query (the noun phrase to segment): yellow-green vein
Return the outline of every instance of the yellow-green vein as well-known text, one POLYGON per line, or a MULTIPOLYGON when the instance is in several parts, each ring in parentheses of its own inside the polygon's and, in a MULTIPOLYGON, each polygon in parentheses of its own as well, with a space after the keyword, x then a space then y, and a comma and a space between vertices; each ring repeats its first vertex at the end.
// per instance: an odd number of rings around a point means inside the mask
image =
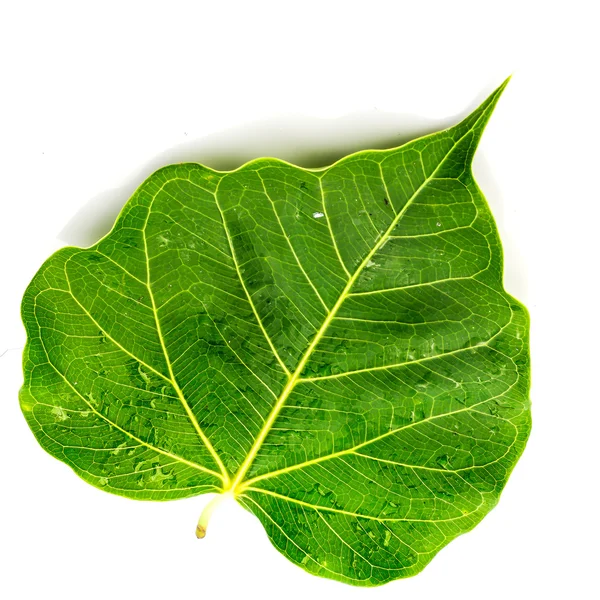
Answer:
POLYGON ((225 488, 229 483, 229 475, 221 459, 210 441, 200 426, 196 417, 188 403, 176 379, 169 356, 162 330, 151 284, 150 265, 150 256, 148 250, 146 234, 146 230, 153 203, 160 190, 152 199, 148 207, 146 217, 142 231, 141 229, 146 261, 147 287, 154 317, 159 340, 165 359, 170 378, 171 383, 189 419, 193 425, 198 435, 218 466, 222 474, 225 488))
MULTIPOLYGON (((290 394, 298 382, 303 371, 314 350, 320 341, 359 277, 366 266, 386 241, 415 199, 434 177, 438 170, 461 140, 472 131, 479 121, 478 119, 474 125, 453 144, 431 175, 422 182, 395 217, 388 228, 366 256, 348 281, 342 292, 300 360, 296 369, 291 376, 263 426, 249 452, 232 481, 231 486, 235 494, 237 488, 242 482, 247 472, 254 460, 268 433, 290 394)), ((334 245, 333 232, 331 232, 334 245)))
MULTIPOLYGON (((39 339, 40 343, 46 357, 48 363, 54 370, 85 404, 93 413, 106 422, 112 427, 120 431, 139 444, 148 448, 160 454, 170 457, 177 461, 201 471, 214 476, 222 480, 225 486, 225 480, 221 474, 198 464, 148 443, 133 434, 112 421, 96 409, 92 403, 73 385, 51 360, 45 345, 40 330, 39 339)), ((34 314, 36 305, 34 299, 34 314)))
POLYGON ((230 233, 226 223, 225 216, 218 200, 218 185, 214 195, 216 206, 221 216, 223 228, 227 238, 231 254, 239 280, 258 325, 262 332, 270 348, 282 369, 290 377, 291 373, 281 358, 265 328, 247 287, 241 273, 230 233))

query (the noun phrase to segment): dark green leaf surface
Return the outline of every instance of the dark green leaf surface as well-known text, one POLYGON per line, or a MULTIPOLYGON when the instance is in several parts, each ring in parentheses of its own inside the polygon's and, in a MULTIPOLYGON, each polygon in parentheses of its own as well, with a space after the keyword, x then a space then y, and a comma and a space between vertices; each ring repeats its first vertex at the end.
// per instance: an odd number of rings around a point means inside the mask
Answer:
POLYGON ((374 585, 415 574, 450 540, 475 526, 494 505, 525 444, 530 429, 528 319, 525 308, 505 292, 502 285, 502 251, 491 213, 471 174, 471 159, 503 85, 461 124, 393 150, 360 152, 322 170, 305 170, 274 159, 258 159, 230 173, 217 172, 194 163, 165 167, 146 180, 126 205, 111 232, 91 249, 63 248, 44 264, 26 291, 21 310, 28 335, 20 406, 41 445, 96 487, 132 498, 160 501, 226 490, 260 519, 274 545, 293 562, 316 574, 358 585, 374 585))

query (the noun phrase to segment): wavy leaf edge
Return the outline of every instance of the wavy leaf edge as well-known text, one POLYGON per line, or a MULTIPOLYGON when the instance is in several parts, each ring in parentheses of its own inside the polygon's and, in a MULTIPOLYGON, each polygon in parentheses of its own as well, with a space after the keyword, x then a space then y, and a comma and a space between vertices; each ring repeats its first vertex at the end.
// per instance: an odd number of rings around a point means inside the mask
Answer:
MULTIPOLYGON (((146 282, 155 317, 158 334, 165 357, 168 371, 167 376, 155 368, 140 361, 159 377, 172 384, 177 396, 196 431, 215 463, 214 468, 210 468, 149 443, 127 431, 106 417, 89 398, 82 395, 63 373, 59 373, 67 384, 86 404, 91 412, 103 419, 112 427, 119 429, 131 437, 133 441, 176 461, 215 477, 221 482, 220 487, 215 486, 202 488, 193 495, 214 492, 219 493, 218 500, 210 502, 200 519, 199 538, 204 536, 208 517, 222 496, 232 495, 245 508, 260 518, 264 525, 267 520, 273 521, 273 528, 280 527, 256 499, 256 494, 262 494, 315 511, 324 523, 329 526, 327 519, 323 517, 323 513, 334 513, 352 518, 371 520, 371 516, 314 504, 258 486, 262 481, 337 457, 355 453, 360 449, 373 443, 371 439, 347 449, 274 470, 247 477, 256 457, 290 395, 300 383, 346 376, 346 373, 312 377, 302 377, 308 362, 358 280, 371 260, 389 240, 392 232, 401 221, 414 200, 437 173, 437 168, 419 187, 395 216, 387 230, 380 237, 352 275, 347 271, 349 279, 334 305, 329 309, 329 313, 299 361, 295 370, 290 371, 280 358, 266 331, 256 310, 255 315, 274 353, 287 376, 287 381, 254 441, 244 461, 235 473, 230 473, 200 425, 193 411, 188 404, 174 374, 166 344, 163 338, 157 307, 151 290, 150 265, 150 255, 146 246, 148 278, 146 282)), ((473 511, 474 519, 460 528, 455 535, 447 536, 444 544, 428 553, 424 553, 410 566, 400 569, 389 577, 373 577, 362 580, 355 579, 337 570, 328 570, 327 565, 317 561, 308 553, 303 553, 309 560, 293 558, 278 545, 270 534, 271 542, 291 560, 307 571, 355 585, 377 586, 397 578, 410 576, 420 572, 439 550, 455 537, 472 529, 497 503, 503 488, 525 447, 530 428, 530 416, 528 412, 529 374, 528 353, 526 348, 527 361, 523 369, 523 375, 526 380, 524 392, 526 399, 524 412, 525 418, 517 452, 513 454, 511 462, 506 468, 504 479, 499 490, 482 500, 482 504, 473 511)), ((319 177, 344 164, 375 154, 387 154, 399 151, 423 140, 432 139, 454 130, 490 102, 493 108, 479 117, 487 121, 498 98, 508 83, 508 78, 482 105, 457 125, 410 141, 391 149, 361 150, 341 158, 329 166, 316 168, 302 168, 281 159, 264 157, 253 159, 232 170, 220 171, 194 163, 183 163, 164 167, 156 171, 145 180, 133 194, 132 199, 155 177, 177 167, 199 167, 216 175, 229 175, 246 171, 263 166, 286 166, 298 171, 311 173, 319 177)), ((114 235, 130 205, 131 199, 123 207, 110 231, 94 244, 84 248, 68 246, 59 250, 44 262, 38 273, 57 261, 57 257, 66 256, 71 257, 72 253, 87 250, 94 250, 114 235)), ((52 455, 69 464, 78 475, 97 488, 128 497, 132 495, 106 486, 105 478, 90 475, 55 451, 55 447, 39 440, 43 447, 52 455)), ((22 320, 29 333, 24 353, 24 370, 27 379, 29 354, 33 336, 29 334, 30 320, 27 292, 22 304, 22 320)), ((32 425, 31 391, 25 382, 19 394, 23 412, 37 437, 36 429, 32 425)), ((523 321, 526 337, 529 327, 529 316, 525 307, 506 292, 500 280, 501 290, 505 298, 523 312, 523 321)), ((459 139, 438 165, 441 166, 467 134, 471 133, 478 121, 459 139)), ((234 249, 229 238, 233 262, 236 262, 234 249)), ((499 259, 502 266, 502 249, 498 242, 499 259)), ((244 288, 244 280, 236 264, 240 281, 244 288)), ((381 436, 382 439, 399 431, 395 430, 381 436)), ((154 500, 168 500, 173 498, 147 498, 154 500)), ((289 544, 295 544, 294 539, 289 537, 289 544)), ((149 207, 145 227, 151 213, 149 207)), ((230 237, 224 220, 225 233, 230 237)), ((436 419, 441 415, 432 415, 430 419, 436 419)), ((425 421, 416 421, 413 425, 419 425, 425 421)), ((513 450, 511 445, 504 456, 513 450)), ((214 200, 218 207, 217 192, 214 200)), ((335 246, 335 237, 332 232, 332 239, 335 246)), ((386 532, 384 540, 389 541, 386 532)), ((441 355, 433 355, 433 360, 441 355)), ((499 273, 502 278, 503 267, 499 273)), ((381 366, 385 370, 391 367, 381 366)), ((74 295, 75 302, 80 303, 74 295)), ((344 266, 341 257, 339 262, 344 266)), ((408 423, 407 428, 414 426, 408 423)), ((374 368, 366 368, 366 372, 374 368)), ((473 178, 472 183, 477 185, 473 178)), ((252 304, 249 293, 248 298, 252 304)))

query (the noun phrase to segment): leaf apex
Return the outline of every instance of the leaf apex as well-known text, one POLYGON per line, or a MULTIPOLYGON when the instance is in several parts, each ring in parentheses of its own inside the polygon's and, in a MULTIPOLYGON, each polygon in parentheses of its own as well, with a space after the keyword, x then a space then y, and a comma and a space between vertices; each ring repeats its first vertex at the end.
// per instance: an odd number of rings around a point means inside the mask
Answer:
POLYGON ((511 75, 505 79, 503 83, 499 86, 472 112, 452 129, 455 135, 458 135, 461 139, 465 139, 469 136, 468 146, 470 147, 466 153, 466 163, 470 163, 487 124, 495 108, 498 101, 511 78, 511 75))
POLYGON ((481 132, 484 129, 495 108, 497 103, 509 82, 510 82, 512 75, 509 75, 500 86, 497 87, 484 101, 466 120, 470 120, 473 116, 477 120, 471 125, 474 127, 478 127, 481 132))

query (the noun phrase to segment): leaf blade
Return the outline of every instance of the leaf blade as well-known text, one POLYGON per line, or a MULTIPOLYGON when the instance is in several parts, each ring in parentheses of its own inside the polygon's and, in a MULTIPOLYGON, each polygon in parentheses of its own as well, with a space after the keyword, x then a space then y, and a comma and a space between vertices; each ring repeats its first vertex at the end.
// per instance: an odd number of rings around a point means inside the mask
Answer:
POLYGON ((491 213, 471 173, 471 157, 506 82, 459 125, 392 150, 359 152, 321 170, 305 170, 275 159, 260 159, 226 174, 193 164, 173 165, 154 173, 134 194, 109 235, 89 249, 64 249, 48 260, 29 286, 23 301, 23 318, 28 334, 21 405, 41 445, 96 486, 131 497, 165 499, 232 489, 243 505, 261 519, 273 542, 286 556, 310 572, 359 585, 376 585, 417 572, 452 538, 471 528, 493 507, 526 442, 530 426, 529 403, 528 315, 523 307, 503 290, 501 247, 491 213))

